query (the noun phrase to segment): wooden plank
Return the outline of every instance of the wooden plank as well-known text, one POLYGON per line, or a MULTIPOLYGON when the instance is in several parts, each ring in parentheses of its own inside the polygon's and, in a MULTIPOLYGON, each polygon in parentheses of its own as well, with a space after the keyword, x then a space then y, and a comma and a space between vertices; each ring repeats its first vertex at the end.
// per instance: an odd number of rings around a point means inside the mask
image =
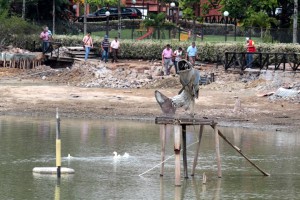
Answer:
POLYGON ((177 124, 175 125, 174 126, 174 143, 175 161, 175 186, 180 186, 181 184, 181 177, 180 166, 181 168, 180 161, 180 153, 181 147, 180 142, 181 136, 180 131, 181 133, 181 126, 177 124))
MULTIPOLYGON (((85 51, 71 51, 67 52, 68 54, 77 55, 85 55, 85 51)), ((98 55, 95 51, 90 51, 90 54, 88 55, 94 55, 92 54, 98 55)))
POLYGON ((182 124, 189 125, 215 125, 216 123, 212 119, 194 118, 183 118, 165 117, 156 117, 155 119, 155 123, 158 124, 179 124, 184 125, 182 124))

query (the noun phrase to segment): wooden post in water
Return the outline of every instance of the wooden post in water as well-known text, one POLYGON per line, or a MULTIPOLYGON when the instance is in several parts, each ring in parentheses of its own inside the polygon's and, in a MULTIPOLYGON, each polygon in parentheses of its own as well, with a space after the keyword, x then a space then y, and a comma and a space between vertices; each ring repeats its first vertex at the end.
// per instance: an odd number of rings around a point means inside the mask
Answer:
POLYGON ((56 161, 57 173, 57 177, 60 178, 61 176, 61 143, 60 126, 60 118, 58 113, 58 109, 56 109, 56 161))
POLYGON ((182 136, 183 152, 183 159, 184 173, 184 177, 187 178, 188 178, 187 160, 186 145, 186 125, 182 125, 182 136))
POLYGON ((197 146, 195 155, 193 165, 192 172, 191 176, 194 176, 195 172, 195 169, 197 164, 198 156, 200 148, 200 145, 201 141, 204 128, 204 125, 200 125, 200 129, 199 133, 197 146))
POLYGON ((174 124, 174 143, 175 161, 175 186, 181 186, 181 176, 180 167, 181 169, 180 162, 180 153, 181 147, 180 143, 181 137, 181 126, 178 124, 174 124))
POLYGON ((161 169, 160 176, 163 176, 164 172, 164 168, 165 152, 166 136, 166 131, 167 125, 165 124, 161 125, 160 124, 160 128, 161 144, 161 169))
POLYGON ((213 127, 215 134, 215 141, 216 155, 217 161, 218 173, 218 177, 220 178, 222 177, 221 166, 220 150, 219 149, 219 136, 218 132, 217 125, 213 125, 213 127))

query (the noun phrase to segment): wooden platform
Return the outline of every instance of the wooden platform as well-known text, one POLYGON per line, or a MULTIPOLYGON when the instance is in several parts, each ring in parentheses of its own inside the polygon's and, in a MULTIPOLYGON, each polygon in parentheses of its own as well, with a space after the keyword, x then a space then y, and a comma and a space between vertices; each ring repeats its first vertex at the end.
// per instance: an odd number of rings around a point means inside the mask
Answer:
POLYGON ((186 149, 187 148, 186 143, 186 126, 191 126, 200 125, 200 131, 198 137, 197 148, 194 160, 192 171, 192 177, 194 174, 197 163, 201 140, 204 128, 205 125, 209 125, 214 129, 215 139, 216 157, 218 169, 218 177, 222 177, 221 168, 221 163, 219 147, 219 137, 218 133, 217 124, 214 120, 210 119, 199 118, 179 117, 180 118, 172 117, 156 117, 155 123, 160 125, 161 147, 161 171, 160 175, 163 176, 164 170, 165 151, 166 137, 166 129, 167 125, 174 125, 174 141, 175 163, 175 186, 181 186, 181 172, 180 170, 181 166, 180 162, 181 140, 181 133, 182 135, 183 160, 184 174, 184 178, 188 178, 187 160, 186 149))
POLYGON ((215 144, 217 167, 218 169, 217 174, 220 179, 222 177, 221 166, 221 162, 219 146, 219 136, 237 152, 247 160, 248 162, 265 176, 269 176, 271 175, 260 168, 254 163, 243 153, 241 149, 231 143, 217 128, 217 124, 214 120, 210 119, 199 118, 183 117, 156 117, 155 123, 160 125, 161 149, 161 171, 160 175, 163 176, 164 170, 165 155, 166 133, 166 129, 167 125, 174 125, 174 141, 175 163, 175 186, 181 186, 181 174, 180 170, 181 166, 180 162, 181 140, 181 133, 182 135, 183 158, 184 176, 186 178, 188 178, 187 160, 186 149, 186 126, 192 126, 199 125, 200 127, 198 138, 197 144, 196 150, 194 158, 191 176, 194 176, 198 158, 203 131, 205 125, 209 125, 214 130, 215 140, 215 144))

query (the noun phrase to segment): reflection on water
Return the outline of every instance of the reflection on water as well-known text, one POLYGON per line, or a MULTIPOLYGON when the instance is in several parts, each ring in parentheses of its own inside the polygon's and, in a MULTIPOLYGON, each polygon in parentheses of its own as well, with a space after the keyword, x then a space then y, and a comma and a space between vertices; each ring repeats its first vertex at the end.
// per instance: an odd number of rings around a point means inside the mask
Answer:
MULTIPOLYGON (((213 132, 211 128, 206 127, 203 134, 195 176, 187 179, 182 178, 182 187, 174 187, 174 157, 165 162, 165 170, 163 178, 159 176, 160 172, 159 166, 141 176, 138 176, 160 163, 160 146, 159 127, 152 123, 133 122, 131 121, 79 120, 61 119, 62 148, 62 166, 73 168, 75 171, 75 175, 64 175, 59 182, 55 176, 49 176, 32 174, 32 168, 37 167, 48 167, 55 166, 55 119, 34 119, 4 116, 0 118, 0 199, 117 199, 262 199, 296 199, 300 197, 300 174, 298 170, 300 163, 299 155, 300 145, 300 137, 298 133, 265 132, 247 129, 230 128, 222 128, 222 133, 235 145, 242 149, 244 153, 263 169, 272 175, 269 177, 265 177, 240 156, 226 143, 220 139, 223 178, 217 178, 217 170, 213 132), (131 156, 114 159, 113 151, 115 151, 122 155, 126 152, 131 156), (202 175, 205 171, 207 179, 206 184, 202 184, 202 175), (68 153, 72 156, 68 159, 68 153)), ((167 133, 166 158, 173 155, 173 139, 172 126, 167 133)), ((199 127, 190 127, 187 131, 187 145, 194 143, 199 132, 199 127)), ((196 146, 192 145, 187 149, 189 174, 190 173, 196 146)))

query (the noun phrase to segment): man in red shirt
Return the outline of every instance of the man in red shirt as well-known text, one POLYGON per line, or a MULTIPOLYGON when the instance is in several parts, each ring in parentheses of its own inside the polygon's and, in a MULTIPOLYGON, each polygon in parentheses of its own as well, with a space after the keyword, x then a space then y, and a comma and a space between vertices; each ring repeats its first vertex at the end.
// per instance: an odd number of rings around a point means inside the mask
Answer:
POLYGON ((255 46, 254 45, 254 41, 247 37, 246 39, 247 43, 247 52, 250 52, 248 53, 247 54, 247 68, 252 68, 253 56, 253 54, 251 53, 256 52, 255 46))

